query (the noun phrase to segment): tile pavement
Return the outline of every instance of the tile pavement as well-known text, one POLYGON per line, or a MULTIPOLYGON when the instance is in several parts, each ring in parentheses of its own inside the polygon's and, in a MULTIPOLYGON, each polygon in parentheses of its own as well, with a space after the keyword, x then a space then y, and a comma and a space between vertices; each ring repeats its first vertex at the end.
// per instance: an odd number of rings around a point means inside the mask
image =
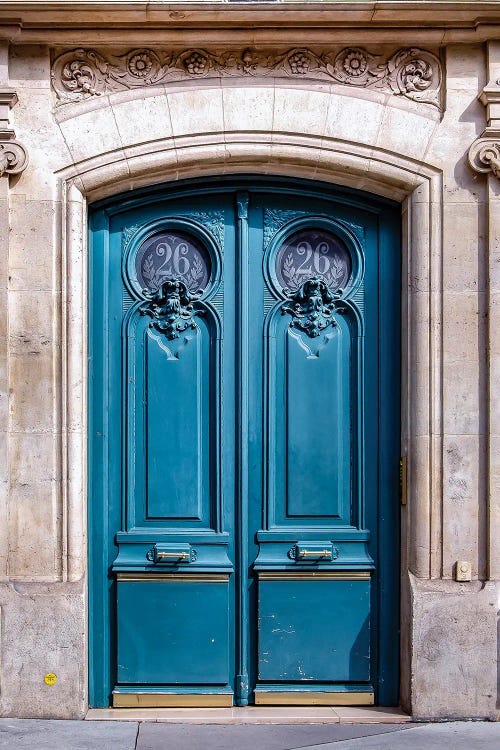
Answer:
POLYGON ((254 750, 258 748, 266 750, 440 750, 446 746, 453 746, 453 750, 497 750, 500 746, 500 723, 482 722, 458 722, 434 724, 354 722, 275 724, 219 724, 171 723, 159 720, 139 721, 135 720, 119 721, 110 720, 86 721, 15 719, 0 719, 0 750, 117 750, 224 750, 254 750))

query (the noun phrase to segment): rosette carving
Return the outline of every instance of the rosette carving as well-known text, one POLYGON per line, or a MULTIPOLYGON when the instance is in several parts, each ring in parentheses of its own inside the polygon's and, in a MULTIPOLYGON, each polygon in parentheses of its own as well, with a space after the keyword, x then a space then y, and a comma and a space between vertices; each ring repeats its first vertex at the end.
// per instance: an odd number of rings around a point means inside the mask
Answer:
POLYGON ((171 63, 171 58, 163 59, 152 49, 134 49, 123 55, 108 57, 95 50, 80 48, 63 54, 56 59, 52 71, 52 80, 59 97, 68 101, 75 101, 109 92, 142 86, 154 85, 162 80, 171 63))
POLYGON ((210 66, 210 59, 208 55, 203 52, 196 50, 187 54, 188 55, 181 60, 187 73, 194 76, 198 76, 206 74, 210 66))
POLYGON ((402 48, 389 55, 370 52, 360 47, 326 50, 314 50, 310 48, 293 48, 280 53, 270 50, 260 50, 247 47, 242 50, 230 49, 221 52, 199 48, 189 48, 180 52, 142 48, 119 54, 81 48, 62 53, 53 61, 52 80, 59 102, 80 101, 90 97, 126 89, 188 79, 210 77, 216 78, 242 76, 266 76, 319 79, 357 87, 372 87, 414 100, 441 107, 442 77, 440 60, 432 52, 416 48, 402 48))
POLYGON ((377 69, 378 58, 361 48, 346 48, 338 53, 333 60, 327 62, 328 68, 332 76, 339 82, 359 86, 366 86, 380 78, 381 71, 377 69))
POLYGON ((413 100, 440 106, 440 96, 442 80, 440 63, 437 57, 431 53, 417 48, 400 49, 385 61, 381 60, 379 55, 371 54, 361 48, 346 48, 334 58, 332 76, 338 81, 352 85, 388 89, 395 95, 401 95, 413 100))

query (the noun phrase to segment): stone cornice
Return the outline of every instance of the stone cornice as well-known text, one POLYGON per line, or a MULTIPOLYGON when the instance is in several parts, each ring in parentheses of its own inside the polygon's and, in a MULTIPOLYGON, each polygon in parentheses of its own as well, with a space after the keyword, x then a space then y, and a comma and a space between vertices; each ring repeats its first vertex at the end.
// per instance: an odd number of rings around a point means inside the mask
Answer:
POLYGON ((242 35, 246 29, 253 32, 255 41, 260 41, 261 35, 272 28, 277 36, 286 32, 289 42, 299 44, 300 31, 307 31, 310 40, 324 38, 327 33, 331 42, 356 44, 374 34, 387 43, 416 44, 428 39, 428 43, 477 42, 500 37, 500 2, 431 2, 397 2, 389 0, 385 2, 290 2, 244 3, 214 2, 111 2, 104 0, 98 3, 66 0, 38 2, 27 2, 23 0, 4 0, 0 5, 0 37, 20 42, 54 44, 57 38, 63 44, 82 44, 81 32, 86 30, 85 43, 93 46, 111 41, 131 44, 133 35, 144 43, 167 43, 172 32, 187 31, 210 34, 212 30, 233 29, 242 35), (292 39, 292 31, 298 37, 292 39))

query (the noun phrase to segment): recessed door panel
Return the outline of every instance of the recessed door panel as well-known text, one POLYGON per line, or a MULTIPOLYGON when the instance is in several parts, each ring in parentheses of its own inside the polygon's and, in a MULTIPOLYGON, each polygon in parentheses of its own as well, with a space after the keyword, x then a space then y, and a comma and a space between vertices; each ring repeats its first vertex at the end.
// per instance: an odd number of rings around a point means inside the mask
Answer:
POLYGON ((147 457, 146 496, 146 519, 189 519, 208 522, 210 506, 210 359, 209 353, 210 333, 204 324, 198 324, 180 344, 173 346, 160 334, 149 329, 146 335, 146 361, 145 406, 146 430, 144 450, 147 457))
POLYGON ((123 685, 141 684, 146 685, 164 684, 171 685, 195 684, 206 685, 226 685, 229 680, 229 594, 227 581, 205 582, 196 577, 189 578, 183 577, 163 579, 152 577, 141 580, 119 580, 118 585, 118 684, 123 685))
POLYGON ((90 533, 91 706, 244 705, 251 703, 397 703, 397 530, 399 437, 399 257, 397 207, 380 200, 309 183, 241 177, 180 184, 105 201, 92 209, 90 285, 90 533))
POLYGON ((369 682, 370 678, 370 583, 369 578, 365 580, 337 580, 319 574, 315 577, 306 574, 301 578, 294 577, 259 581, 259 681, 275 683, 283 682, 290 684, 369 682))
MULTIPOLYGON (((282 419, 276 414, 277 424, 282 421, 285 427, 281 436, 286 479, 282 486, 286 494, 286 519, 302 519, 307 524, 322 518, 349 519, 351 484, 351 440, 349 379, 350 361, 348 326, 338 326, 324 334, 316 352, 312 353, 302 335, 290 329, 285 319, 285 331, 279 331, 284 340, 285 376, 282 381, 277 372, 275 389, 283 389, 286 402, 282 419)), ((275 458, 279 462, 280 450, 275 458)))

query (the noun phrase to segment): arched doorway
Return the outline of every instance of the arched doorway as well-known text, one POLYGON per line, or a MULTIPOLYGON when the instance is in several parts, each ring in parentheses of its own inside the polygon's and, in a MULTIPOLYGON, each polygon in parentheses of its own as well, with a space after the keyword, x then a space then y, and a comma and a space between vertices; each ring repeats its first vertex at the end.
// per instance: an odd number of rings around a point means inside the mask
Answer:
POLYGON ((400 257, 399 206, 369 195, 298 180, 244 177, 190 182, 106 200, 92 208, 90 243, 90 606, 91 628, 91 705, 143 705, 223 705, 256 703, 397 704, 399 549, 398 505, 400 325, 400 257))

